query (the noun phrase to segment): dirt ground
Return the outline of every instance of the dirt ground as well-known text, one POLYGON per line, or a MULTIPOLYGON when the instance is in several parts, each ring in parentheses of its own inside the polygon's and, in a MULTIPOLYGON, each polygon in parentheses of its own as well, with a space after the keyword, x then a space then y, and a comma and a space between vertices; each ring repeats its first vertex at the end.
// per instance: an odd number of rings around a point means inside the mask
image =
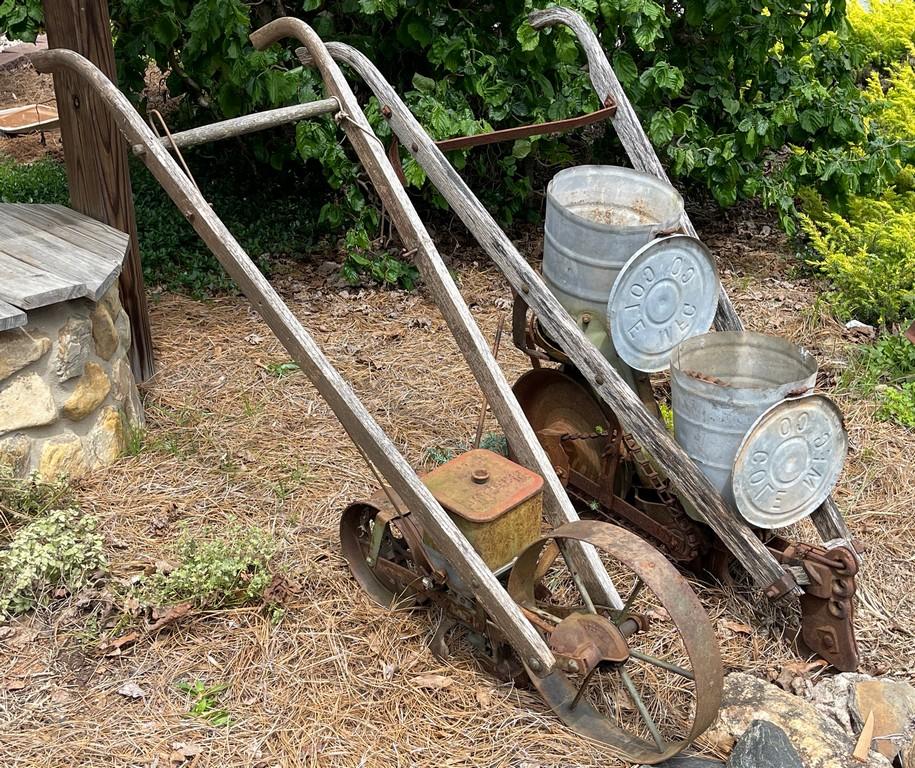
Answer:
MULTIPOLYGON (((105 632, 93 631, 76 597, 13 624, 0 642, 0 753, 8 766, 169 766, 191 753, 194 766, 606 766, 618 764, 607 753, 566 731, 534 695, 489 678, 467 653, 443 664, 427 648, 437 622, 429 612, 388 611, 374 605, 357 587, 337 550, 337 517, 348 502, 371 493, 375 482, 325 403, 301 373, 278 378, 267 367, 289 357, 243 298, 229 297, 202 302, 164 293, 151 304, 158 373, 145 392, 148 425, 143 450, 78 483, 78 501, 101 518, 115 578, 127 579, 162 558, 181 524, 250 522, 270 530, 282 546, 273 567, 285 570, 294 584, 283 619, 275 623, 258 608, 216 611, 196 615, 112 657, 97 652, 105 632), (187 714, 189 699, 175 685, 194 680, 227 685, 220 699, 234 721, 230 728, 215 728, 187 714), (115 693, 125 682, 136 682, 146 695, 136 701, 115 693), (431 673, 448 677, 448 686, 431 690, 416 679, 431 673)), ((328 288, 313 266, 292 267, 274 283, 414 467, 423 467, 427 450, 470 441, 480 408, 480 393, 435 307, 424 294, 328 288)), ((912 677, 915 561, 911 553, 910 433, 873 420, 871 405, 841 397, 853 448, 836 496, 851 526, 869 551, 860 580, 856 622, 865 671, 912 677)), ((785 246, 767 221, 742 214, 738 220, 697 220, 720 259, 722 278, 751 329, 783 334, 805 345, 821 360, 821 384, 829 392, 853 342, 819 305, 820 286, 807 279, 789 279, 785 246)), ((797 659, 789 646, 795 625, 756 593, 696 584, 715 626, 727 667, 773 677, 797 659)), ((488 338, 508 306, 508 286, 482 256, 471 251, 456 266, 461 290, 488 338)), ((526 360, 506 342, 499 357, 510 380, 526 368, 526 360)), ((522 245, 527 254, 539 254, 540 240, 530 236, 522 245)), ((714 755, 714 748, 700 741, 700 751, 714 755)))

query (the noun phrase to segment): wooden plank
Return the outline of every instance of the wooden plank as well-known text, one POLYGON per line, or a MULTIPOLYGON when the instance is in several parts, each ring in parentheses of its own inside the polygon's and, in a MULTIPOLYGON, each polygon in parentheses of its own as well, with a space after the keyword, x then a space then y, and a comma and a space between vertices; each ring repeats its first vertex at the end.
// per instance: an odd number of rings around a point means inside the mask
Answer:
MULTIPOLYGON (((559 24, 566 25, 575 33, 586 54, 591 81, 602 102, 612 97, 617 106, 617 113, 611 121, 634 167, 669 183, 669 178, 596 36, 582 16, 569 8, 555 7, 531 13, 528 20, 535 29, 559 24)), ((830 496, 810 517, 824 540, 841 539, 847 542, 850 549, 854 552, 850 532, 837 506, 830 496)), ((743 325, 723 286, 720 291, 715 324, 716 330, 733 331, 743 330, 743 325)), ((698 236, 688 216, 685 212, 681 223, 684 231, 694 237, 698 236)))
POLYGON ((530 663, 533 659, 544 672, 552 669, 555 660, 550 650, 463 535, 345 381, 208 204, 200 192, 184 174, 121 92, 91 63, 72 51, 50 50, 33 55, 32 63, 40 73, 66 72, 97 94, 131 144, 145 144, 148 150, 142 156, 144 163, 197 232, 333 410, 349 435, 375 465, 413 513, 418 516, 431 539, 474 592, 495 623, 511 640, 513 647, 530 663))
POLYGON ((51 221, 43 221, 41 217, 17 207, 9 206, 0 208, 0 252, 30 267, 46 271, 83 288, 83 296, 97 302, 119 275, 122 260, 104 259, 96 252, 76 244, 79 233, 69 233, 51 221))
MULTIPOLYGON (((639 399, 592 343, 585 338, 576 324, 489 214, 384 78, 366 57, 348 45, 328 42, 327 48, 331 55, 356 70, 389 113, 389 121, 393 131, 425 171, 432 182, 507 278, 538 316, 550 335, 570 357, 601 398, 612 408, 626 430, 632 433, 643 447, 662 464, 676 488, 688 498, 761 587, 767 588, 785 578, 785 572, 747 525, 737 518, 701 471, 639 399)), ((302 64, 311 65, 309 51, 298 52, 302 64)), ((799 594, 799 587, 786 585, 787 593, 799 594)))
POLYGON ((86 290, 84 285, 66 278, 59 277, 39 267, 31 266, 4 253, 0 253, 0 298, 22 309, 28 310, 84 296, 86 290))
POLYGON ((20 309, 4 301, 0 300, 0 331, 8 330, 26 325, 27 321, 26 313, 20 309))
MULTIPOLYGON (((319 68, 329 94, 339 101, 341 113, 347 116, 339 122, 355 150, 404 243, 408 249, 416 252, 415 260, 421 274, 504 433, 512 446, 516 461, 545 478, 544 514, 553 527, 580 519, 517 400, 446 266, 389 161, 384 146, 376 136, 342 73, 327 52, 323 42, 308 26, 294 19, 287 18, 273 21, 250 36, 255 47, 262 48, 287 35, 302 40, 321 58, 319 68)), ((570 570, 580 579, 579 588, 587 598, 602 605, 622 608, 623 602, 612 583, 595 550, 590 545, 571 541, 562 543, 575 565, 570 570)))
MULTIPOLYGON (((146 381, 154 372, 153 348, 136 229, 126 147, 115 123, 96 90, 72 72, 62 71, 55 75, 54 84, 72 208, 128 234, 130 238, 130 251, 120 276, 120 299, 131 321, 131 367, 138 382, 146 381)), ((115 79, 115 67, 110 24, 106 0, 42 0, 49 48, 71 49, 83 55, 101 69, 108 78, 115 79)))
POLYGON ((61 226, 77 229, 87 237, 92 239, 101 248, 105 251, 119 254, 118 258, 123 261, 129 247, 130 240, 127 234, 64 206, 55 204, 37 204, 33 206, 46 215, 55 217, 60 222, 61 226))

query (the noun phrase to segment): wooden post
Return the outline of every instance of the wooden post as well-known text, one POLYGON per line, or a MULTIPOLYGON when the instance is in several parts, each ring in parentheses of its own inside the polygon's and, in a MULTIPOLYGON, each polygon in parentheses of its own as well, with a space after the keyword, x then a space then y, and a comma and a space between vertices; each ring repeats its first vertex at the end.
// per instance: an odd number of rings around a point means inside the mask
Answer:
MULTIPOLYGON (((130 235, 130 246, 120 279, 121 301, 130 319, 132 340, 130 353, 133 372, 139 382, 148 380, 154 371, 151 333, 136 228, 128 163, 128 149, 114 121, 96 93, 72 74, 63 72, 53 75, 69 189, 70 207, 130 235)), ((112 82, 116 82, 114 55, 108 9, 106 0, 42 0, 49 48, 67 48, 78 52, 97 66, 112 82)))

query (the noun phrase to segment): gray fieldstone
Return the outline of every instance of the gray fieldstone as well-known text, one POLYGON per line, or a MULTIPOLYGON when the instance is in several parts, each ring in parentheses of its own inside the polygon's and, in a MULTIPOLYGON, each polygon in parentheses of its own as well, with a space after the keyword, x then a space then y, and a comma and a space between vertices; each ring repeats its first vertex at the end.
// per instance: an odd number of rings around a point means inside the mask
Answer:
POLYGON ((51 348, 51 340, 43 334, 34 334, 21 328, 0 332, 0 381, 4 380, 13 374, 41 358, 51 348))
POLYGON ((82 374, 91 351, 91 327, 89 319, 75 316, 69 318, 59 332, 56 370, 59 380, 63 382, 82 374))
POLYGON ((90 314, 92 325, 92 335, 95 342, 95 349, 98 356, 106 360, 110 359, 119 345, 119 338, 115 324, 108 307, 105 303, 99 303, 90 314))
POLYGON ((0 441, 0 464, 9 467, 15 476, 24 476, 28 473, 31 445, 31 441, 24 435, 18 434, 0 441))

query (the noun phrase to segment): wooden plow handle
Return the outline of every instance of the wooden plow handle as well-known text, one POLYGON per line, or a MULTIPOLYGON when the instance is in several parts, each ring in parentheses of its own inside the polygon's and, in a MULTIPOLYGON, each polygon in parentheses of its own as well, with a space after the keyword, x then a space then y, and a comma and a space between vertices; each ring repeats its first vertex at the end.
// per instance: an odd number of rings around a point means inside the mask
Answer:
MULTIPOLYGON (((591 82, 602 103, 609 101, 616 105, 616 109, 610 120, 634 168, 669 183, 668 176, 593 30, 580 14, 570 8, 555 7, 530 13, 528 19, 532 27, 538 29, 563 24, 572 30, 586 54, 591 82)), ((858 556, 848 528, 834 501, 829 496, 811 518, 824 541, 840 539, 858 556)), ((719 293, 715 327, 721 331, 743 331, 742 322, 722 285, 719 293)), ((685 210, 681 222, 683 232, 694 237, 698 236, 685 210)))
MULTIPOLYGON (((431 181, 524 300, 536 313, 549 334, 569 356, 600 397, 613 409, 622 424, 666 470, 672 482, 685 497, 690 499, 701 516, 716 532, 770 598, 801 594, 801 590, 749 527, 729 509, 717 491, 682 448, 674 441, 659 420, 653 417, 612 366, 584 336, 570 316, 519 252, 415 118, 391 86, 367 57, 349 45, 331 42, 325 45, 331 56, 354 69, 378 99, 395 135, 424 170, 431 181)), ((296 52, 304 65, 315 66, 310 49, 300 49, 296 52)))
MULTIPOLYGON (((351 389, 213 210, 122 93, 97 67, 76 52, 65 49, 52 49, 33 54, 31 61, 39 73, 65 73, 78 78, 99 96, 129 144, 145 148, 137 154, 291 355, 328 403, 352 440, 372 461, 412 512, 417 514, 439 551, 454 565, 463 580, 471 586, 478 600, 528 665, 539 674, 549 674, 555 663, 555 656, 509 595, 351 389)), ((302 24, 316 54, 326 53, 317 36, 302 24)), ((340 99, 343 110, 351 106, 340 99)))

